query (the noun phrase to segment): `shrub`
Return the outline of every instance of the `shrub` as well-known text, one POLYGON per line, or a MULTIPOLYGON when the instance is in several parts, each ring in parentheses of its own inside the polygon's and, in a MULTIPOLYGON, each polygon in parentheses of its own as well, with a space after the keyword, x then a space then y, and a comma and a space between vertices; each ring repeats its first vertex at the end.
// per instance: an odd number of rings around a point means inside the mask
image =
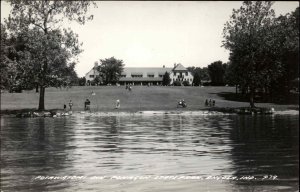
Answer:
POLYGON ((182 85, 183 84, 185 86, 190 86, 190 85, 189 81, 183 81, 182 85))
POLYGON ((173 84, 175 86, 181 86, 182 85, 180 81, 174 81, 173 84))

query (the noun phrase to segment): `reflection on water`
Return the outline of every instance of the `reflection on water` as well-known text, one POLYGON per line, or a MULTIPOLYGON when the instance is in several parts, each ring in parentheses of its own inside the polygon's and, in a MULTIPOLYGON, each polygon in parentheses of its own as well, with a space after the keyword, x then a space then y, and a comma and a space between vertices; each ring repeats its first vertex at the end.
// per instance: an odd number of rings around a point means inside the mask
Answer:
POLYGON ((78 114, 67 118, 35 118, 31 119, 1 118, 1 185, 3 191, 107 191, 177 191, 193 191, 203 189, 200 191, 260 191, 264 190, 281 191, 297 191, 299 182, 298 177, 299 150, 298 135, 298 115, 252 116, 242 116, 234 115, 230 116, 180 115, 138 115, 116 116, 83 116, 78 114), (240 177, 246 175, 258 176, 271 175, 279 176, 277 180, 225 181, 196 181, 186 180, 170 181, 150 180, 128 181, 106 180, 90 180, 86 179, 74 181, 70 180, 34 180, 38 176, 98 176, 162 176, 171 175, 194 176, 225 175, 240 177))

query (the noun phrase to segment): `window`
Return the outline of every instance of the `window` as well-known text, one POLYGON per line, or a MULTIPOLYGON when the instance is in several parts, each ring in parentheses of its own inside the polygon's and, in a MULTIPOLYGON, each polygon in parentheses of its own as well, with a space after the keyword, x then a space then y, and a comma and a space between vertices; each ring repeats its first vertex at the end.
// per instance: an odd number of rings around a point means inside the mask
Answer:
POLYGON ((121 75, 121 77, 126 77, 126 75, 121 75))
POLYGON ((159 77, 163 77, 165 75, 159 75, 159 77))
POLYGON ((188 76, 188 72, 184 73, 187 75, 185 76, 188 76))
POLYGON ((176 72, 174 72, 174 76, 176 76, 176 72))
POLYGON ((94 75, 89 75, 90 78, 94 78, 94 75))
POLYGON ((148 75, 149 78, 154 78, 154 75, 148 75))
POLYGON ((138 78, 142 77, 142 75, 131 75, 132 78, 138 78))

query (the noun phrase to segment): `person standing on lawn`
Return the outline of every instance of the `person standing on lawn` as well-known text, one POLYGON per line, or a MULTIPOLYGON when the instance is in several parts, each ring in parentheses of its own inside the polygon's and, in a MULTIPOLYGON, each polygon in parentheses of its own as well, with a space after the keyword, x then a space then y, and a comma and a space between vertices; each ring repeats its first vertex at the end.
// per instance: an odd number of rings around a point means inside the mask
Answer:
POLYGON ((208 106, 208 100, 206 98, 205 105, 206 106, 208 106))
POLYGON ((86 110, 90 110, 90 100, 88 99, 87 98, 85 102, 84 105, 85 103, 84 108, 86 110))
POLYGON ((115 109, 119 109, 120 107, 120 100, 118 99, 117 98, 116 103, 115 109))

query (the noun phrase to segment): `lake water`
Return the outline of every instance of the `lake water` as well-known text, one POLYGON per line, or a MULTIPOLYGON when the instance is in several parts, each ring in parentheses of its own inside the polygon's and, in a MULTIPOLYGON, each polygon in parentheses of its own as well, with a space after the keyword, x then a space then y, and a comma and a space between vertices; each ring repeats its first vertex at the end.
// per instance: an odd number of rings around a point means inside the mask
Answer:
POLYGON ((142 191, 264 191, 298 191, 299 187, 299 122, 299 115, 272 115, 266 116, 244 115, 163 114, 133 114, 108 116, 90 115, 78 113, 68 117, 56 118, 26 118, 22 119, 6 117, 1 117, 1 188, 2 192, 11 191, 142 191))

